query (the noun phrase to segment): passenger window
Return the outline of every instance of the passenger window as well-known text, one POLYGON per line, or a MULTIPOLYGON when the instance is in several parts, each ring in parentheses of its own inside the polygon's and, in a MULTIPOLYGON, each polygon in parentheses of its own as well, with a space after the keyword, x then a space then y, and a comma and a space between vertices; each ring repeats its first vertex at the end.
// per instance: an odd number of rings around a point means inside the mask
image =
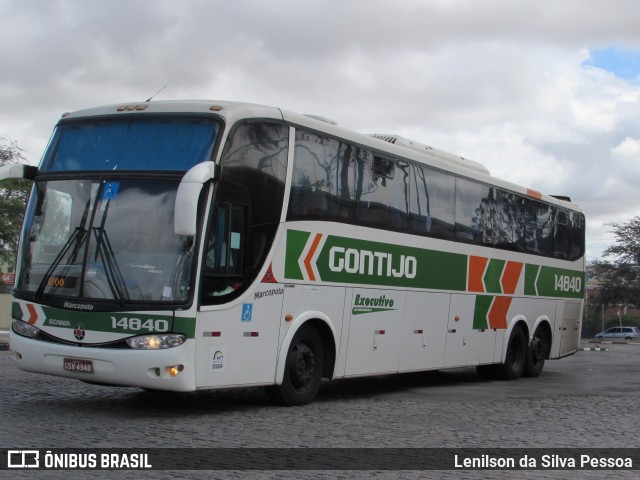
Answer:
POLYGON ((495 229, 494 223, 496 204, 493 189, 485 185, 473 182, 460 178, 456 178, 456 212, 455 216, 456 224, 456 238, 465 241, 481 244, 493 244, 493 240, 495 229))
POLYGON ((455 177, 443 173, 418 164, 411 164, 411 194, 410 208, 411 228, 416 233, 442 238, 453 238, 455 222, 455 177))
POLYGON ((353 218, 356 173, 353 158, 353 147, 335 140, 298 129, 296 136, 295 158, 289 214, 290 218, 331 217, 338 219, 344 219, 353 218))
POLYGON ((356 217, 362 222, 367 224, 396 229, 404 229, 408 227, 409 185, 409 164, 404 161, 392 159, 380 156, 366 150, 359 149, 357 157, 358 171, 356 198, 356 217))
POLYGON ((524 199, 516 194, 499 190, 498 193, 498 202, 496 216, 496 233, 493 246, 520 251, 525 251, 525 227, 523 203, 524 199))
POLYGON ((567 212, 560 209, 556 209, 555 235, 554 236, 554 246, 553 253, 555 257, 564 259, 568 258, 568 254, 570 242, 571 230, 569 225, 567 212))
POLYGON ((548 255, 553 251, 553 243, 554 221, 553 211, 552 206, 529 199, 525 199, 525 244, 527 252, 548 255))
POLYGON ((249 122, 236 127, 227 141, 221 162, 222 168, 221 183, 241 185, 245 188, 250 197, 246 200, 251 206, 251 224, 279 223, 284 193, 284 186, 286 177, 288 144, 288 127, 278 124, 249 122))

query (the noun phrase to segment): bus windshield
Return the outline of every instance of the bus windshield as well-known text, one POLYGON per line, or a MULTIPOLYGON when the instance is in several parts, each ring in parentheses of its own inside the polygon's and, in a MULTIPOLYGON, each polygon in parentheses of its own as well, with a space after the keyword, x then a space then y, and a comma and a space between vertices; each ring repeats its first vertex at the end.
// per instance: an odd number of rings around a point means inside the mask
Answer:
POLYGON ((193 166, 204 161, 210 160, 220 124, 209 119, 170 119, 159 118, 145 119, 119 118, 115 120, 107 120, 64 123, 57 126, 49 148, 40 168, 40 172, 58 172, 100 170, 120 171, 125 170, 186 171, 193 166))
POLYGON ((119 116, 115 119, 95 118, 79 120, 64 120, 57 126, 48 149, 43 158, 25 220, 25 235, 20 260, 16 292, 40 301, 64 306, 64 302, 90 301, 105 308, 152 308, 158 304, 186 304, 189 300, 194 244, 193 238, 174 234, 173 226, 175 199, 181 174, 197 164, 211 159, 220 127, 219 121, 209 118, 119 116))
POLYGON ((153 303, 183 303, 188 300, 194 243, 190 237, 176 235, 173 230, 174 205, 178 182, 166 180, 149 181, 133 179, 112 181, 104 179, 67 179, 36 183, 33 199, 25 223, 25 239, 30 243, 22 251, 18 290, 34 294, 37 300, 41 298, 100 300, 117 303, 121 307, 134 306, 136 302, 153 303))

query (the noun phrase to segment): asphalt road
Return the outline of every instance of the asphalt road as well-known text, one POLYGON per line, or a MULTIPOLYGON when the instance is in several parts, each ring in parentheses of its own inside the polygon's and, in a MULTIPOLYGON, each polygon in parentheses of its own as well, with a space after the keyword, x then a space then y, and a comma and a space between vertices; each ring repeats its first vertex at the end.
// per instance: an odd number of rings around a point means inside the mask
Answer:
MULTIPOLYGON (((9 351, 0 351, 0 420, 0 447, 7 448, 237 448, 489 448, 640 448, 640 344, 602 344, 609 351, 581 351, 569 358, 547 362, 541 377, 507 382, 481 380, 473 368, 367 379, 345 380, 324 384, 314 404, 292 408, 272 406, 261 389, 241 389, 178 394, 148 392, 137 389, 96 386, 77 381, 22 372, 15 367, 9 351)), ((322 472, 244 471, 136 472, 136 477, 161 478, 443 478, 605 478, 604 471, 526 471, 512 472, 412 471, 390 472, 344 471, 322 472)), ((83 478, 87 472, 28 472, 37 478, 83 478)), ((131 478, 131 472, 91 472, 92 478, 131 478)), ((615 478, 637 478, 637 472, 615 472, 615 478)), ((24 478, 17 472, 9 471, 8 478, 24 478)))

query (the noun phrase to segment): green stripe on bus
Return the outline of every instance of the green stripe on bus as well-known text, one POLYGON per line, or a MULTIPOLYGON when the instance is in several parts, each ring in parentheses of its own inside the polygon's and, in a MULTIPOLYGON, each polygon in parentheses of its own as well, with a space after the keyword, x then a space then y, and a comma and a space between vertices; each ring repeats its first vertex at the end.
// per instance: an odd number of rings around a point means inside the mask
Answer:
POLYGON ((488 321, 488 313, 494 298, 493 296, 477 295, 476 297, 474 313, 473 324, 473 329, 477 330, 489 328, 488 321))
MULTIPOLYGON (((319 242, 320 252, 302 258, 313 237, 310 232, 289 229, 287 235, 285 270, 285 278, 289 280, 309 280, 327 283, 415 288, 448 291, 467 291, 468 255, 350 238, 341 236, 316 234, 314 238, 325 240, 319 242), (304 260, 309 279, 300 266, 304 260), (318 278, 310 276, 313 269, 318 278)), ((526 264, 524 270, 524 295, 563 298, 582 298, 584 294, 584 271, 526 264)), ((499 295, 504 293, 501 282, 507 262, 500 259, 490 259, 483 277, 485 292, 499 295)))
POLYGON ((21 320, 23 319, 23 313, 18 302, 13 301, 12 304, 12 317, 21 320))
POLYGON ((500 282, 506 261, 497 259, 491 259, 489 263, 484 277, 485 286, 485 290, 487 293, 491 293, 502 294, 502 289, 500 282))
POLYGON ((311 234, 309 232, 293 230, 287 230, 286 249, 285 272, 285 277, 289 279, 298 280, 303 280, 304 278, 298 262, 305 248, 307 242, 311 234))
POLYGON ((525 266, 525 295, 534 296, 543 296, 561 298, 570 298, 581 299, 584 295, 584 272, 574 270, 528 264, 525 266))
POLYGON ((536 285, 537 277, 541 266, 530 264, 526 264, 525 269, 525 295, 533 296, 537 296, 536 285))
POLYGON ((419 288, 459 291, 466 291, 467 263, 467 255, 369 241, 329 235, 317 259, 316 266, 322 281, 340 283, 419 288))

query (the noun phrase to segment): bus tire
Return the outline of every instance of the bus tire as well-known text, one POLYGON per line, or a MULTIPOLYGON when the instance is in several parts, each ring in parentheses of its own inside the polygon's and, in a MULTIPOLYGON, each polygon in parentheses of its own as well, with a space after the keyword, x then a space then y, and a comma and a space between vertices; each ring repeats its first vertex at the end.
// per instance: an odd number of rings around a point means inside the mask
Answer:
POLYGON ((523 376, 530 377, 538 377, 542 371, 549 352, 550 346, 549 338, 547 333, 540 325, 536 330, 527 351, 526 363, 523 376))
POLYGON ((512 331, 509 340, 505 359, 504 363, 497 365, 496 373, 499 379, 506 380, 514 380, 520 377, 524 370, 526 363, 528 345, 526 333, 521 326, 516 325, 512 331))
POLYGON ((270 398, 277 403, 288 406, 296 406, 308 404, 314 399, 319 389, 322 377, 324 361, 324 353, 320 337, 316 329, 311 326, 303 326, 294 336, 287 354, 284 375, 282 385, 267 386, 267 393, 270 398))

